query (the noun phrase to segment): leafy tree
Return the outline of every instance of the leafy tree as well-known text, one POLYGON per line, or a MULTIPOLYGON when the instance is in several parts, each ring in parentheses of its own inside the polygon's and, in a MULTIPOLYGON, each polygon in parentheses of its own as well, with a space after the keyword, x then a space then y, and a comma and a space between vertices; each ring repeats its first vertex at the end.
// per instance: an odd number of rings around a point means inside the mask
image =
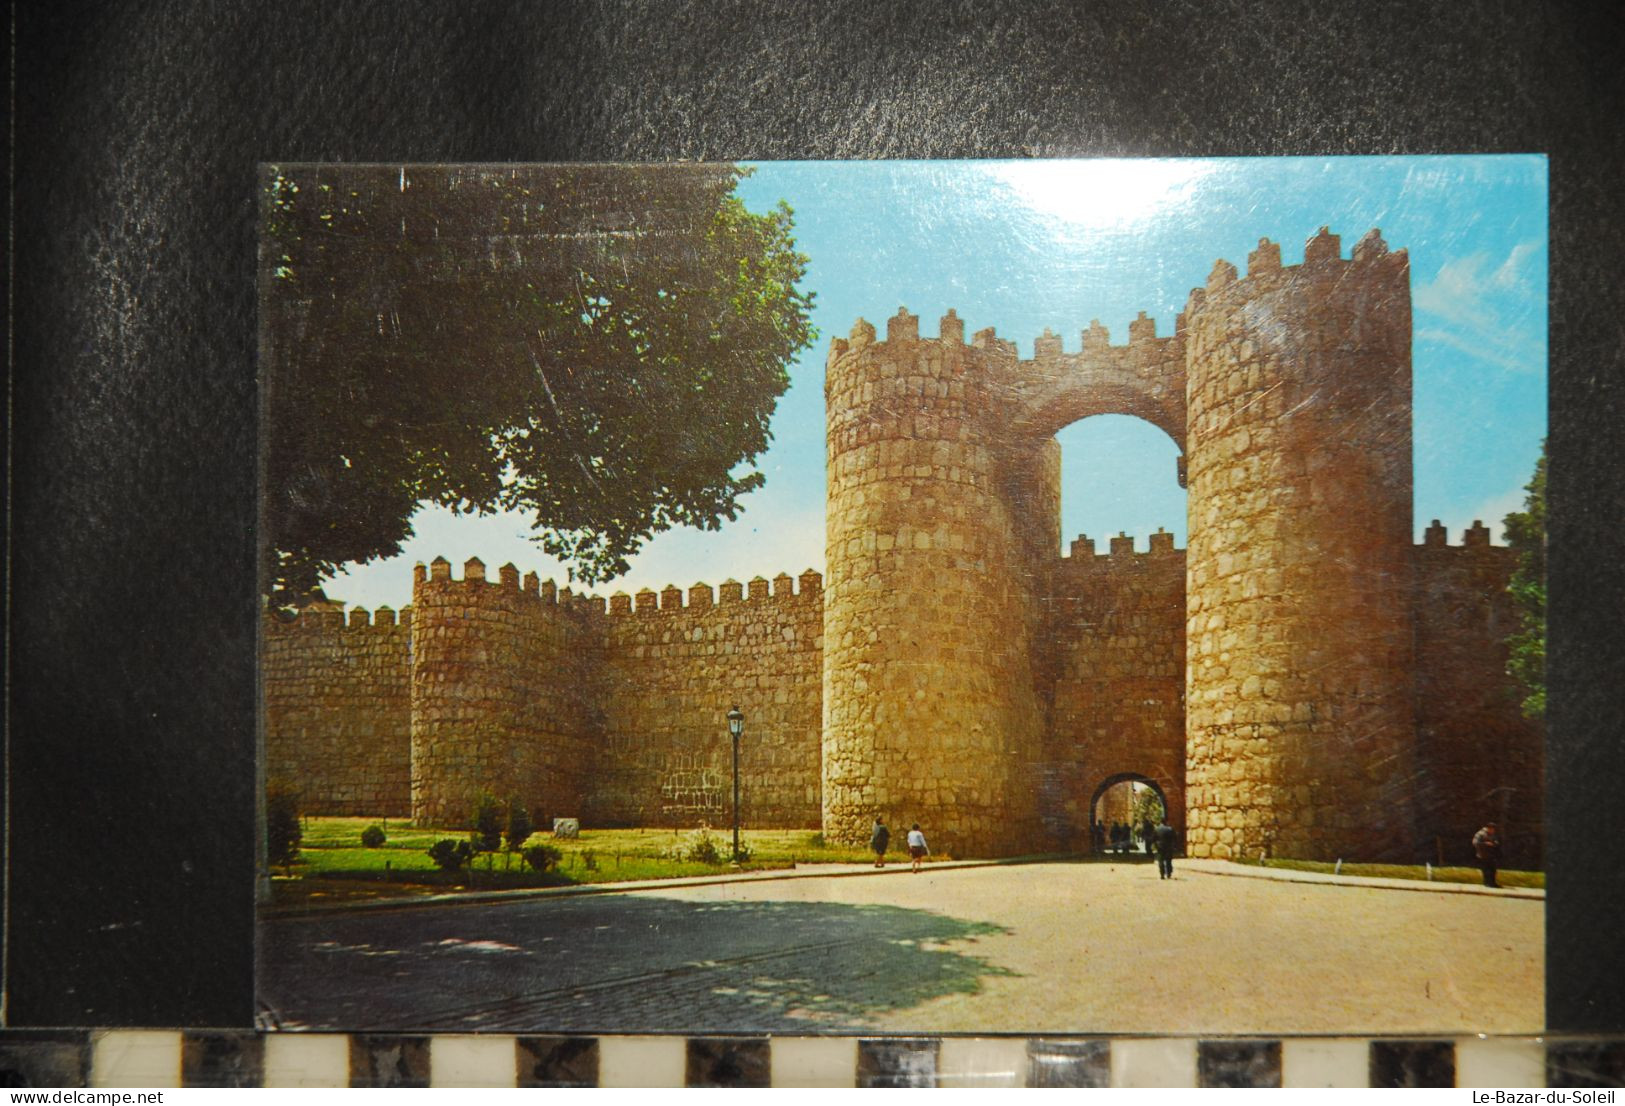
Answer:
POLYGON ((302 833, 299 795, 292 786, 284 782, 276 781, 268 785, 266 804, 266 829, 267 859, 272 864, 291 865, 299 856, 302 833))
POLYGON ((317 165, 270 169, 265 187, 262 263, 265 385, 265 579, 279 604, 304 596, 339 565, 398 554, 420 502, 480 513, 506 508, 530 515, 538 544, 568 564, 572 577, 591 583, 617 576, 646 539, 675 525, 716 529, 765 478, 751 466, 770 441, 769 422, 793 357, 812 342, 811 295, 798 289, 808 261, 795 251, 789 207, 752 215, 734 192, 743 170, 733 166, 489 168, 465 167, 390 168, 317 165))
POLYGON ((476 798, 470 817, 471 843, 479 851, 493 853, 500 850, 504 819, 502 806, 491 793, 482 791, 476 798))
POLYGON ((1526 692, 1521 709, 1529 718, 1544 718, 1546 702, 1545 657, 1546 625, 1546 491, 1547 455, 1544 441, 1532 480, 1526 487, 1525 510, 1505 515, 1504 524, 1509 545, 1518 552, 1518 562, 1508 586, 1519 613, 1521 628, 1509 638, 1508 672, 1526 692))
POLYGON ((1137 828, 1149 819, 1154 825, 1163 818, 1165 811, 1162 799, 1153 788, 1147 786, 1136 790, 1131 813, 1131 824, 1137 828))

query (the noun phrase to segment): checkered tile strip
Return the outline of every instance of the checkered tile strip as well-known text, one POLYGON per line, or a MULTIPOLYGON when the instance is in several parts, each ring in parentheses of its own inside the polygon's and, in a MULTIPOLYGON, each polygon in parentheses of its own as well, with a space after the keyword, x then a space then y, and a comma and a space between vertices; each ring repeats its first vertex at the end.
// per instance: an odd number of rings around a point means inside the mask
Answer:
POLYGON ((1625 1038, 1492 1038, 1388 1039, 1303 1037, 1281 1039, 1081 1038, 634 1037, 369 1034, 274 1032, 111 1030, 107 1031, 0 1031, 0 1085, 15 1087, 445 1086, 450 1087, 666 1086, 1131 1087, 1608 1087, 1625 1085, 1625 1038))

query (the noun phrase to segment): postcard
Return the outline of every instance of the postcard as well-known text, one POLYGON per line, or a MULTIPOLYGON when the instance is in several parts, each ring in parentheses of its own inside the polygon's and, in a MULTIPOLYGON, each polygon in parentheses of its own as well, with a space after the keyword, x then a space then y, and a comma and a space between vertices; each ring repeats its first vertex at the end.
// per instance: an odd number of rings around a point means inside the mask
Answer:
POLYGON ((262 628, 259 662, 264 809, 257 990, 266 1028, 437 1033, 1431 1035, 1539 1033, 1544 1027, 1544 457, 1547 363, 1547 165, 1537 155, 1256 159, 598 165, 266 165, 261 176, 262 628))

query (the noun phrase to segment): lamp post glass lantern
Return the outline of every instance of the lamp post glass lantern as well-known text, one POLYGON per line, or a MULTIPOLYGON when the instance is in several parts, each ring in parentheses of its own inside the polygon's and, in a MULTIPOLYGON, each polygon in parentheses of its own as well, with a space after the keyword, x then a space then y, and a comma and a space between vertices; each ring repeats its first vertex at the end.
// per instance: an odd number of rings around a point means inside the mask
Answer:
POLYGON ((744 716, 736 703, 726 715, 729 732, 732 739, 733 757, 733 860, 737 863, 740 856, 740 820, 739 813, 740 791, 739 768, 739 743, 744 727, 744 716))

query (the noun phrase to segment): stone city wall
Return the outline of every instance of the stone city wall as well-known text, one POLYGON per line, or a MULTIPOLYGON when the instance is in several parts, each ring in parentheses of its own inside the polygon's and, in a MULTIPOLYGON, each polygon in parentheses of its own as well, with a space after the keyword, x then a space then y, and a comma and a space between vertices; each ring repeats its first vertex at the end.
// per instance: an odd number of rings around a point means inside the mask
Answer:
POLYGON ((1421 799, 1418 823, 1421 856, 1436 862, 1471 864, 1471 835, 1488 820, 1498 821, 1505 847, 1504 861, 1508 867, 1539 866, 1543 847, 1544 767, 1544 727, 1520 714, 1521 691, 1506 674, 1507 636, 1519 628, 1518 612, 1506 589, 1518 557, 1511 548, 1490 545, 1490 531, 1478 523, 1464 533, 1463 545, 1449 546, 1445 529, 1434 520, 1416 554, 1418 765, 1421 799))
POLYGON ((262 682, 266 779, 293 785, 307 811, 335 814, 403 817, 410 811, 410 607, 397 613, 385 606, 372 613, 357 607, 346 617, 340 604, 311 605, 290 621, 268 616, 263 623, 262 682))
POLYGON ((1162 789, 1173 828, 1183 830, 1185 809, 1184 641, 1185 627, 1185 556, 1174 546, 1172 533, 1152 534, 1149 551, 1135 552, 1131 536, 1112 537, 1109 554, 1096 554, 1094 541, 1080 536, 1057 569, 1048 627, 1059 658, 1046 758, 1059 772, 1061 783, 1047 806, 1056 817, 1051 828, 1062 848, 1088 849, 1091 800, 1108 780, 1130 773, 1152 780, 1162 789))
POLYGON ((818 827, 820 820, 821 657, 823 625, 821 576, 809 570, 796 581, 784 573, 771 582, 759 577, 748 583, 724 582, 716 594, 703 582, 685 592, 675 587, 610 598, 608 614, 597 621, 603 643, 599 682, 602 730, 597 766, 582 810, 589 826, 726 826, 732 825, 732 746, 724 715, 737 704, 746 718, 740 747, 741 823, 748 827, 818 827))

